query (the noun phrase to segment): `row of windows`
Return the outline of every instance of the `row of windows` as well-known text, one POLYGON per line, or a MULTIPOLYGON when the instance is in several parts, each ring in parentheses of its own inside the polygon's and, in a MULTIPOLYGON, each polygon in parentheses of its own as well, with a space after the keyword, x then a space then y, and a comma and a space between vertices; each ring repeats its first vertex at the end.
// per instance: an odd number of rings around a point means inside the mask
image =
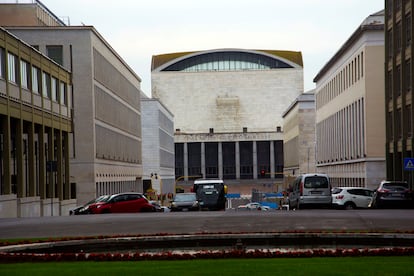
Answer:
POLYGON ((96 185, 96 195, 97 197, 103 195, 110 195, 124 192, 139 191, 139 186, 137 182, 135 181, 117 181, 113 182, 97 182, 96 185))
POLYGON ((318 123, 316 127, 317 137, 317 163, 320 164, 355 159, 361 158, 365 156, 365 136, 364 97, 354 102, 350 105, 340 110, 326 119, 318 123))
POLYGON ((395 50, 396 55, 401 52, 403 48, 404 49, 411 46, 412 40, 412 18, 411 13, 408 13, 403 19, 396 23, 394 29, 387 30, 388 44, 389 45, 388 58, 392 58, 395 50), (404 27, 404 37, 403 34, 403 25, 404 27))
POLYGON ((387 82, 387 90, 388 100, 392 99, 395 92, 397 97, 401 95, 403 90, 408 94, 411 90, 412 82, 412 78, 411 59, 407 59, 403 65, 403 68, 399 63, 395 68, 395 70, 388 71, 387 76, 388 81, 387 82), (403 73, 402 72, 403 69, 403 73))
POLYGON ((395 139, 399 140, 403 137, 407 137, 408 138, 412 137, 412 106, 411 104, 404 106, 404 110, 401 109, 403 108, 398 108, 394 114, 395 117, 393 121, 393 112, 389 112, 387 120, 389 124, 389 129, 393 130, 393 132, 387 132, 389 136, 390 135, 394 133, 395 137, 388 137, 391 141, 395 139))
POLYGON ((318 109, 329 102, 364 77, 364 53, 362 52, 357 55, 335 75, 334 75, 332 79, 320 89, 316 95, 316 104, 318 109))
POLYGON ((68 85, 64 82, 52 76, 46 72, 13 54, 9 52, 6 52, 4 48, 0 48, 0 78, 5 79, 14 84, 19 85, 24 89, 29 90, 36 94, 40 94, 44 97, 64 105, 67 105, 68 101, 67 95, 68 85))
POLYGON ((337 165, 323 166, 318 169, 331 176, 330 177, 331 187, 366 187, 366 178, 360 177, 365 174, 365 163, 359 162, 357 163, 343 164, 337 165))
POLYGON ((200 71, 211 71, 256 70, 261 70, 277 68, 293 68, 290 65, 278 59, 267 56, 254 53, 247 53, 233 52, 217 52, 204 54, 197 56, 188 58, 175 63, 169 66, 162 71, 185 71, 189 72, 200 71))

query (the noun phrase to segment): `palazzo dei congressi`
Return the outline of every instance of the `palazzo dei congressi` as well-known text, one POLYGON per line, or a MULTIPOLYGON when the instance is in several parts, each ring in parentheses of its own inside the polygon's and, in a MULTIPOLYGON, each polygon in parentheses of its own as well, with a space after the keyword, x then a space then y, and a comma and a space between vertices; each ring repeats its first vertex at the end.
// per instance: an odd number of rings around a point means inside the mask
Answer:
POLYGON ((151 69, 152 97, 158 99, 174 114, 175 168, 175 177, 184 179, 188 176, 202 175, 207 178, 221 178, 231 182, 240 182, 254 178, 264 182, 283 178, 283 113, 287 108, 303 91, 303 64, 301 52, 270 50, 216 49, 214 50, 163 54, 153 56, 151 69))

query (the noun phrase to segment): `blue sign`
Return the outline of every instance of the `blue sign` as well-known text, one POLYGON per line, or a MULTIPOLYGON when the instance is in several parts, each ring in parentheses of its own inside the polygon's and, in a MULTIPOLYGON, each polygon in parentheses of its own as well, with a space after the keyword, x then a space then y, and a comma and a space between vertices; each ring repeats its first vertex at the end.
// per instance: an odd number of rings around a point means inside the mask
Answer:
POLYGON ((226 198, 240 198, 241 197, 239 193, 230 194, 232 193, 228 194, 226 194, 226 198))
POLYGON ((404 170, 409 171, 413 171, 414 169, 414 158, 404 158, 404 170))

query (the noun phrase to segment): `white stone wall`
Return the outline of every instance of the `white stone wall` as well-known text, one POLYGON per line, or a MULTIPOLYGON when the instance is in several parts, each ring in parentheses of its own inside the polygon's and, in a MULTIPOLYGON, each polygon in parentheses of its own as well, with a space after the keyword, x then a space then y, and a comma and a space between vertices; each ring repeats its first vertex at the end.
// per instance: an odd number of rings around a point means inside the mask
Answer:
POLYGON ((249 132, 275 131, 277 126, 282 126, 282 113, 297 96, 303 92, 303 68, 285 68, 269 70, 212 72, 152 72, 152 96, 161 100, 174 115, 174 127, 185 133, 208 133, 210 128, 213 128, 215 133, 222 133, 241 132, 243 127, 247 127, 249 132))
MULTIPOLYGON (((143 178, 144 179, 151 179, 151 173, 157 173, 162 182, 162 193, 174 193, 175 175, 174 148, 174 130, 173 121, 174 117, 172 113, 163 106, 158 100, 141 98, 141 105, 142 137, 143 178), (167 160, 163 159, 164 154, 169 155, 169 165, 167 160)), ((153 182, 153 189, 159 190, 160 181, 156 181, 156 183, 153 182)))

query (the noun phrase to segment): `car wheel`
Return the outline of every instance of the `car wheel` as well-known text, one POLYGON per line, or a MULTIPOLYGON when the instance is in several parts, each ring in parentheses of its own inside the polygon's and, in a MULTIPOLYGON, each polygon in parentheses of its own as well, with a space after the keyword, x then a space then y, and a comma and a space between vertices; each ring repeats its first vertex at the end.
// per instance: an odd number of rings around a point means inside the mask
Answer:
POLYGON ((346 204, 345 202, 344 208, 347 210, 352 210, 356 208, 355 204, 352 202, 347 202, 346 204))

